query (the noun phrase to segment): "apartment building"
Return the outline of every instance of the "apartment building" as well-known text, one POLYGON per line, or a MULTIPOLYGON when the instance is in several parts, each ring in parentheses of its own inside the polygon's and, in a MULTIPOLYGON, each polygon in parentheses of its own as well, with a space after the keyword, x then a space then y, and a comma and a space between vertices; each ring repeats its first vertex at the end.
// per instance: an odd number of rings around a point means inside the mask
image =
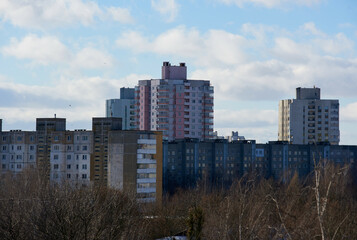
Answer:
POLYGON ((36 153, 37 158, 36 160, 36 164, 39 170, 44 172, 50 179, 51 163, 51 148, 53 137, 52 132, 66 132, 66 119, 62 118, 54 118, 37 118, 36 121, 37 148, 36 153))
POLYGON ((4 173, 10 171, 16 173, 22 172, 26 168, 36 168, 36 149, 37 145, 36 134, 35 132, 31 132, 18 130, 12 130, 5 132, 1 132, 0 141, 1 165, 1 172, 4 173))
POLYGON ((92 153, 92 139, 93 135, 91 131, 81 130, 76 130, 74 131, 60 131, 52 132, 51 135, 52 140, 50 158, 51 168, 50 181, 60 183, 67 182, 72 184, 87 185, 90 183, 90 157, 92 153))
POLYGON ((214 92, 213 87, 208 80, 187 80, 187 68, 184 62, 177 66, 173 66, 168 62, 164 62, 162 68, 162 79, 140 80, 138 86, 135 87, 136 111, 136 122, 137 128, 141 130, 162 131, 164 138, 170 140, 186 138, 211 139, 213 135, 213 108, 214 92))
POLYGON ((117 117, 122 118, 122 129, 125 130, 135 130, 136 128, 136 123, 135 116, 136 118, 135 103, 135 89, 133 88, 120 88, 120 99, 110 99, 106 100, 106 117, 117 117))
POLYGON ((83 130, 66 131, 66 119, 62 118, 36 118, 36 131, 24 131, 18 130, 0 131, 0 138, 1 173, 11 172, 17 174, 27 169, 38 168, 51 182, 58 183, 68 182, 74 185, 88 185, 90 182, 90 157, 92 153, 92 132, 83 130))
POLYGON ((292 144, 288 142, 275 141, 264 144, 258 144, 253 140, 228 141, 227 139, 223 139, 199 141, 198 139, 181 139, 183 140, 167 141, 163 141, 163 184, 164 192, 173 192, 178 188, 189 188, 197 186, 197 184, 204 184, 207 186, 229 187, 235 179, 238 179, 247 174, 251 173, 258 177, 273 178, 280 181, 287 182, 295 173, 301 177, 305 177, 313 171, 315 164, 322 160, 326 160, 340 165, 349 164, 356 164, 357 160, 357 146, 346 146, 332 145, 328 143, 321 143, 316 145, 306 144, 292 144))
POLYGON ((279 122, 278 141, 287 141, 296 144, 313 144, 319 142, 328 142, 334 145, 338 145, 340 140, 339 123, 339 101, 330 99, 320 99, 320 88, 313 87, 315 88, 296 88, 296 99, 281 100, 279 103, 279 122))
POLYGON ((116 118, 112 117, 108 118, 102 118, 98 117, 92 119, 92 124, 93 138, 92 145, 93 153, 90 158, 91 158, 90 175, 92 176, 91 180, 97 185, 101 185, 106 186, 108 183, 108 144, 109 136, 110 132, 115 131, 122 130, 122 118, 116 118))
POLYGON ((150 202, 161 201, 162 193, 162 132, 142 131, 109 131, 108 150, 108 186, 117 189, 121 189, 134 194, 139 202, 150 202))

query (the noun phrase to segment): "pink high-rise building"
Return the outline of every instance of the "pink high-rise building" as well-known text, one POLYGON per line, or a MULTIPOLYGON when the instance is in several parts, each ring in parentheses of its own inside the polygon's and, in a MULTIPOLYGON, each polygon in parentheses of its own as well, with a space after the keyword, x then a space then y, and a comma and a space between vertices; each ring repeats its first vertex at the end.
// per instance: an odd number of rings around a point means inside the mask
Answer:
POLYGON ((212 138, 213 132, 213 86, 210 85, 210 81, 204 80, 187 80, 187 68, 184 62, 177 66, 173 66, 168 62, 164 62, 162 68, 162 79, 139 80, 139 85, 135 87, 135 93, 137 112, 137 123, 138 129, 143 130, 163 131, 163 137, 169 140, 188 138, 192 138, 207 139, 212 138))

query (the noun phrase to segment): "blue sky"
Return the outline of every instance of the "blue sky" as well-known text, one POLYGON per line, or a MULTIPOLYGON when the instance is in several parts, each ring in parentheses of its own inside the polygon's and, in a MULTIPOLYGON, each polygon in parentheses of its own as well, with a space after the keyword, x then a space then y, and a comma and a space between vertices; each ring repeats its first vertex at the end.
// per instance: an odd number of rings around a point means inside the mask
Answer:
POLYGON ((35 130, 35 117, 51 117, 56 113, 58 117, 67 117, 67 129, 91 128, 91 117, 105 115, 105 99, 119 98, 119 87, 133 87, 139 79, 159 78, 163 60, 175 64, 187 62, 189 79, 210 79, 215 88, 215 128, 220 135, 228 135, 232 131, 239 131, 240 135, 263 142, 277 139, 278 119, 278 103, 280 99, 295 98, 295 87, 311 87, 315 85, 321 88, 323 98, 340 99, 340 120, 341 144, 357 144, 357 61, 356 52, 357 30, 357 2, 352 0, 206 0, 96 1, 74 0, 0 0, 0 116, 3 120, 3 129, 35 130))

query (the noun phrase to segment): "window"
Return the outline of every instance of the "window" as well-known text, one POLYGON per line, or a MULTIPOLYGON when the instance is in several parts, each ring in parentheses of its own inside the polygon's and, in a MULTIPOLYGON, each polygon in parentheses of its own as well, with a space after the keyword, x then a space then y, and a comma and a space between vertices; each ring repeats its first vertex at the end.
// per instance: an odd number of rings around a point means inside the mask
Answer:
POLYGON ((88 140, 88 136, 82 136, 82 140, 85 141, 87 141, 88 140))
POLYGON ((53 160, 58 160, 59 158, 60 157, 56 154, 56 156, 55 154, 53 158, 55 159, 53 160))
POLYGON ((22 165, 21 164, 17 164, 16 168, 17 166, 17 169, 21 169, 22 167, 22 165))
POLYGON ((59 146, 58 145, 54 145, 54 150, 57 151, 59 150, 59 146))
POLYGON ((30 160, 33 160, 34 159, 32 154, 31 156, 30 154, 30 160))
POLYGON ((2 146, 2 150, 5 151, 6 151, 7 147, 8 146, 2 146))
POLYGON ((17 141, 22 141, 22 137, 20 136, 18 136, 17 139, 17 141))
POLYGON ((67 179, 70 179, 71 178, 71 174, 67 174, 67 179))
POLYGON ((87 179, 87 174, 82 174, 82 179, 87 179))
POLYGON ((2 164, 2 169, 6 169, 6 164, 2 164))
POLYGON ((71 169, 71 165, 69 163, 67 166, 67 169, 71 169))
POLYGON ((2 160, 6 160, 6 155, 2 155, 2 160))
POLYGON ((17 150, 21 150, 21 146, 17 146, 17 150))
POLYGON ((58 169, 59 167, 59 165, 58 164, 54 164, 53 169, 58 169))
POLYGON ((19 160, 21 160, 22 159, 22 155, 16 155, 16 159, 19 160))
POLYGON ((85 145, 86 146, 82 146, 82 150, 85 151, 87 151, 87 146, 85 145))
POLYGON ((87 155, 83 155, 82 158, 83 160, 87 160, 87 155))
POLYGON ((34 146, 32 144, 30 147, 31 152, 32 151, 34 150, 34 146))
POLYGON ((71 135, 67 136, 67 141, 71 141, 71 136, 69 136, 71 135))
POLYGON ((71 155, 67 155, 67 160, 71 160, 71 155))
POLYGON ((6 141, 6 136, 3 136, 2 139, 2 141, 6 141))
POLYGON ((87 165, 85 164, 83 164, 82 167, 82 169, 87 169, 87 165))
POLYGON ((59 136, 57 134, 55 137, 54 135, 54 140, 57 141, 59 140, 59 136))
POLYGON ((67 147, 67 151, 71 151, 72 149, 72 148, 69 144, 67 147))

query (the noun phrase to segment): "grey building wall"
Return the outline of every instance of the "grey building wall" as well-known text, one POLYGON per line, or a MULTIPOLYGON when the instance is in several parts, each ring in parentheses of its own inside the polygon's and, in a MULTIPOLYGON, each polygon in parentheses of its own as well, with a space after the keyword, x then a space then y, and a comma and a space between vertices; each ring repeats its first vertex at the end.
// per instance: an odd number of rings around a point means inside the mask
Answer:
POLYGON ((330 99, 320 99, 320 88, 297 88, 296 91, 297 98, 293 99, 281 100, 279 103, 279 116, 278 139, 280 141, 288 141, 295 144, 313 144, 319 142, 328 142, 334 145, 338 145, 340 140, 339 123, 339 101, 330 99))
POLYGON ((125 130, 132 130, 136 128, 135 121, 135 100, 133 99, 109 99, 107 100, 106 101, 106 117, 114 117, 121 118, 122 120, 122 129, 125 130))

